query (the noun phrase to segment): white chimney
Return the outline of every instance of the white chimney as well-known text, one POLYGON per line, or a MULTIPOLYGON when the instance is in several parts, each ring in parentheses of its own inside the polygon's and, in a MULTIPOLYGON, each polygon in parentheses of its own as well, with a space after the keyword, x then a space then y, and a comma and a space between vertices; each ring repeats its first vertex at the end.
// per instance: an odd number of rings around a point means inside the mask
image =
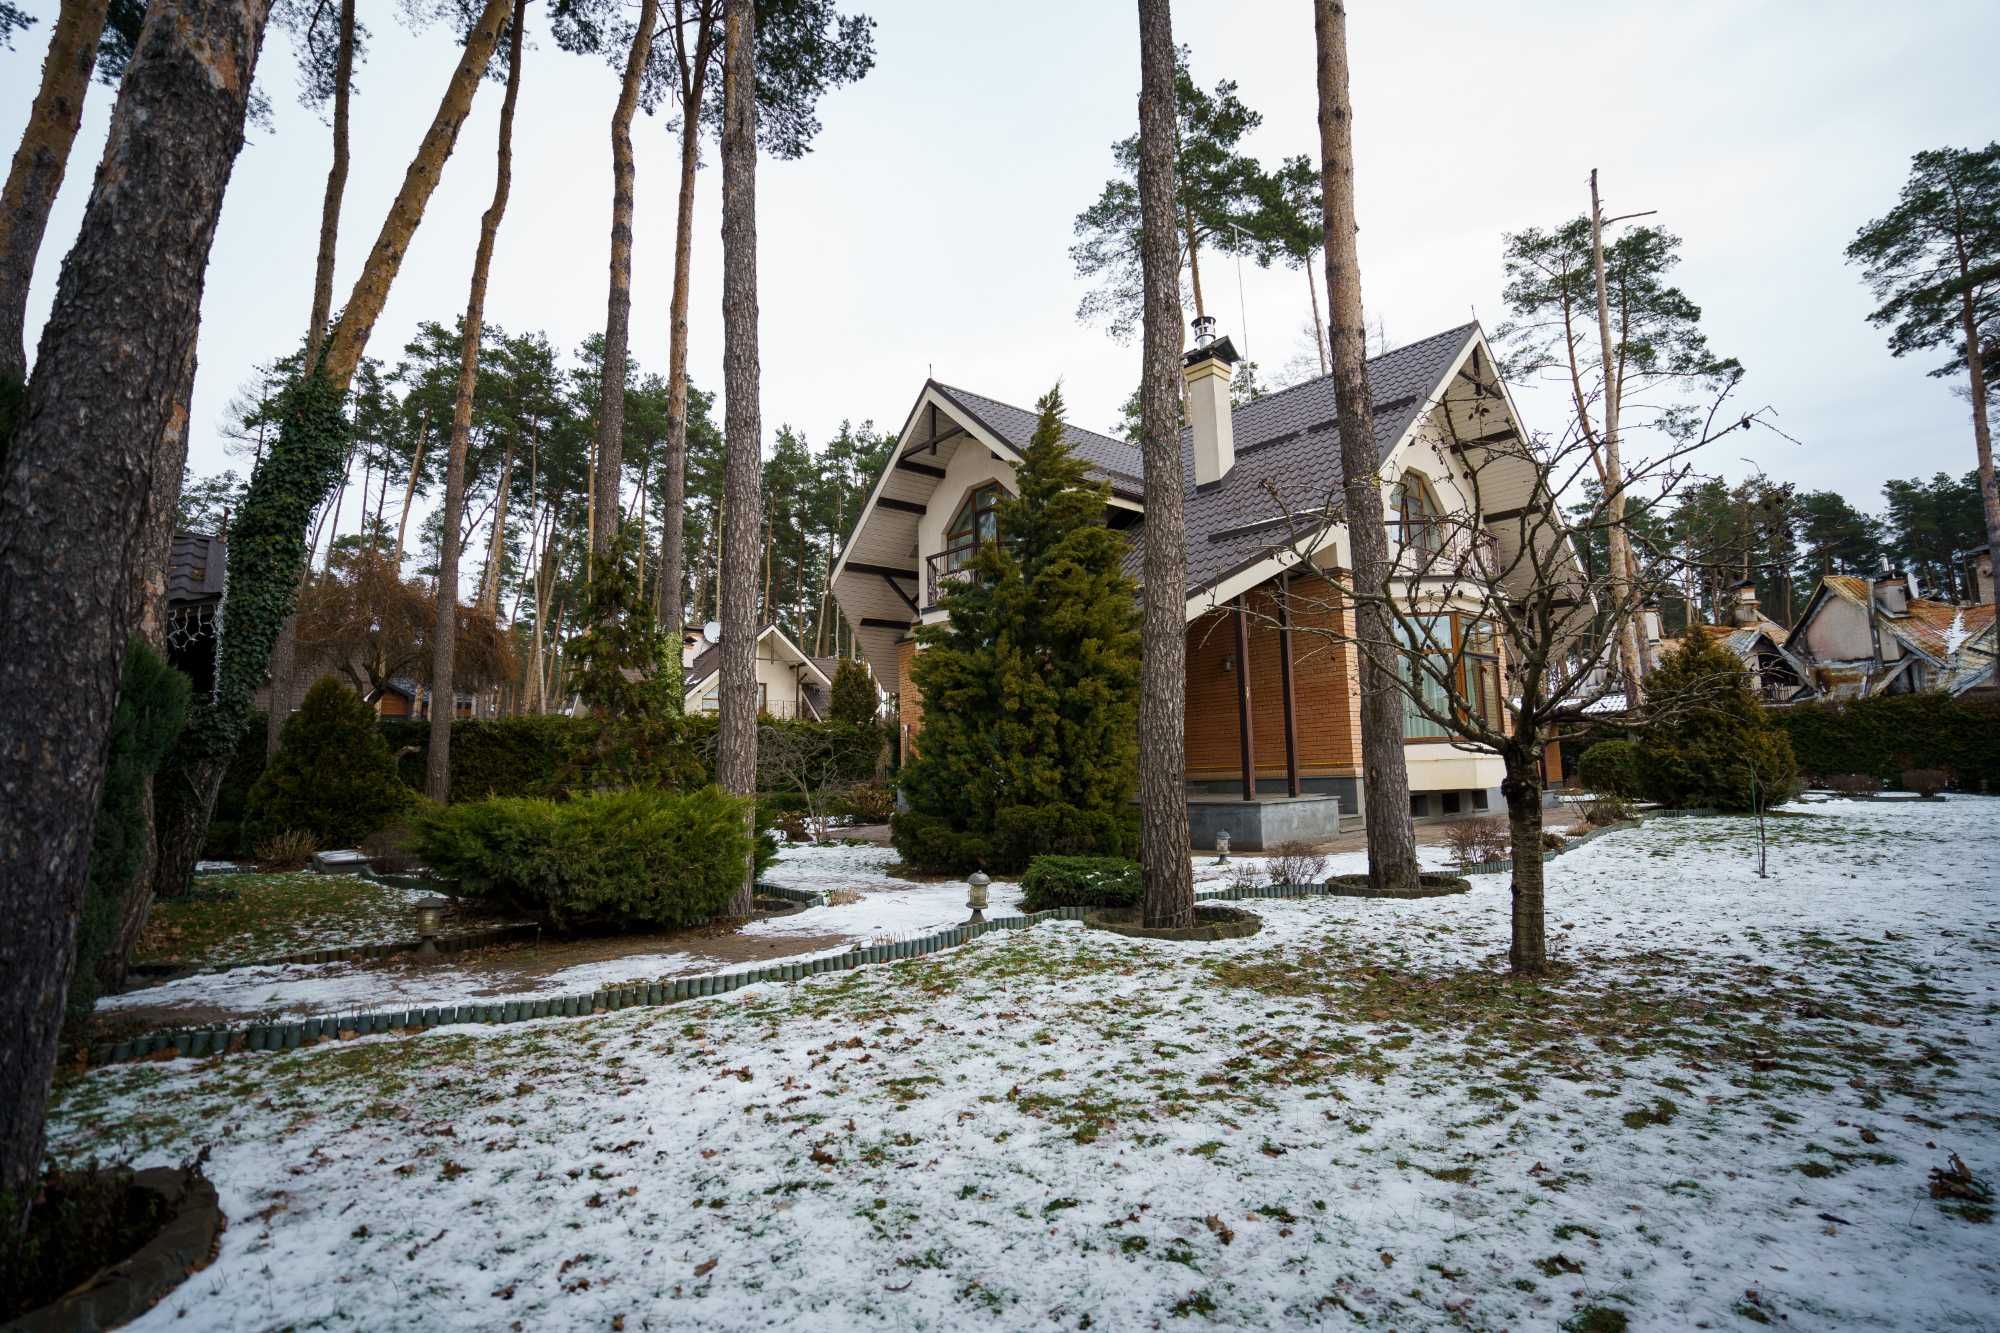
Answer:
POLYGON ((1233 425, 1230 392, 1233 368, 1239 358, 1228 338, 1215 338, 1213 316, 1194 320, 1195 344, 1184 356, 1184 379, 1187 413, 1192 432, 1193 455, 1196 486, 1218 482, 1234 465, 1233 425))
POLYGON ((1732 587, 1732 605, 1730 609, 1730 622, 1737 627, 1747 627, 1757 625, 1762 619, 1755 585, 1753 581, 1745 579, 1732 587))
POLYGON ((1884 571, 1874 580, 1873 591, 1874 598, 1882 613, 1895 618, 1907 614, 1910 602, 1915 593, 1913 577, 1887 567, 1886 560, 1884 571))

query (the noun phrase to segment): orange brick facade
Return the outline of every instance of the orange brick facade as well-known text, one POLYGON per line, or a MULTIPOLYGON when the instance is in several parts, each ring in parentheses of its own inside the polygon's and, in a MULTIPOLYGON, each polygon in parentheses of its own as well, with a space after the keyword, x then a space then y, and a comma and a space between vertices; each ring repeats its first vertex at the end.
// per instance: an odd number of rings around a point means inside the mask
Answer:
POLYGON ((921 728, 923 716, 922 698, 912 677, 911 669, 916 649, 915 641, 906 637, 897 644, 897 672, 895 684, 898 698, 898 712, 900 739, 899 757, 905 761, 914 753, 916 737, 921 728))
MULTIPOLYGON (((1360 772, 1358 660, 1351 638, 1351 609, 1326 579, 1310 576, 1291 579, 1290 592, 1299 770, 1303 778, 1355 776, 1360 772)), ((1233 613, 1218 610, 1190 623, 1187 642, 1186 733, 1188 777, 1191 781, 1234 780, 1241 776, 1238 713, 1237 647, 1233 613)), ((1282 679, 1276 593, 1268 586, 1246 594, 1250 689, 1257 778, 1283 781, 1285 773, 1282 679)))

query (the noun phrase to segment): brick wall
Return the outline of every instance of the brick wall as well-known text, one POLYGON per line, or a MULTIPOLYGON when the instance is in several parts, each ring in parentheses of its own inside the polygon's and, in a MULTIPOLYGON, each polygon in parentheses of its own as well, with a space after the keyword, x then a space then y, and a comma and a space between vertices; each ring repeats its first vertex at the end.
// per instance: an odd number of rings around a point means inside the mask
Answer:
MULTIPOLYGON (((1360 770, 1358 660, 1352 643, 1333 641, 1329 633, 1351 634, 1353 613, 1329 582, 1314 575, 1291 579, 1296 717, 1300 771, 1303 776, 1350 776, 1360 770)), ((1193 780, 1233 779, 1240 775, 1237 679, 1223 664, 1236 654, 1233 615, 1223 610, 1196 619, 1188 628, 1186 700, 1188 775, 1193 780)), ((1285 769, 1282 684, 1275 596, 1263 588, 1247 595, 1251 699, 1258 778, 1282 779, 1285 769)))
POLYGON ((922 724, 923 712, 921 695, 912 678, 911 670, 916 648, 914 641, 906 638, 897 644, 897 669, 895 687, 899 702, 900 759, 906 761, 914 752, 914 743, 922 724))

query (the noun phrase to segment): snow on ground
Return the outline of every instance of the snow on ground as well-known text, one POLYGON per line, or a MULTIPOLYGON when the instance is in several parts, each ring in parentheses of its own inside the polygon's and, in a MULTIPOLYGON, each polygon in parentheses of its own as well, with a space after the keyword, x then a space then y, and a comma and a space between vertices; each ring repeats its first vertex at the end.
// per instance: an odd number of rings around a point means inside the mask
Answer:
POLYGON ((2000 1284, 1994 1229, 1928 1197, 1925 1176, 1955 1151, 1989 1180, 2000 1173, 2000 851, 1993 799, 1920 804, 1823 803, 1770 819, 1772 877, 1757 878, 1754 820, 1664 819, 1606 837, 1549 864, 1550 936, 1561 971, 1541 983, 1506 978, 1507 877, 1444 900, 1261 900, 1262 934, 1214 945, 1141 943, 1063 923, 991 935, 948 954, 660 1009, 98 1071, 63 1084, 49 1133, 56 1154, 177 1162, 205 1144, 230 1222, 217 1260, 133 1326, 138 1329, 993 1328, 1315 1327, 1632 1328, 1992 1328, 2000 1284))

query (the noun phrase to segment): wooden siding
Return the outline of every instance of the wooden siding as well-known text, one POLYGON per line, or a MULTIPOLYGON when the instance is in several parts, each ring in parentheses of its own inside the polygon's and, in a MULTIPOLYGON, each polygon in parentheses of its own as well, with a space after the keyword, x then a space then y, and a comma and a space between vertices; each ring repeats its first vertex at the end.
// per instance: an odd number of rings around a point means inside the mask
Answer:
MULTIPOLYGON (((1313 575, 1292 578, 1294 676, 1300 773, 1307 777, 1355 775, 1360 769, 1358 659, 1352 642, 1336 642, 1332 635, 1352 632, 1351 610, 1330 583, 1313 575)), ((1188 778, 1212 780, 1241 777, 1236 674, 1223 666, 1235 653, 1235 632, 1228 610, 1201 615, 1188 626, 1186 711, 1188 778)), ((1283 704, 1275 598, 1269 585, 1248 594, 1252 714, 1258 779, 1282 781, 1285 775, 1283 704)))

